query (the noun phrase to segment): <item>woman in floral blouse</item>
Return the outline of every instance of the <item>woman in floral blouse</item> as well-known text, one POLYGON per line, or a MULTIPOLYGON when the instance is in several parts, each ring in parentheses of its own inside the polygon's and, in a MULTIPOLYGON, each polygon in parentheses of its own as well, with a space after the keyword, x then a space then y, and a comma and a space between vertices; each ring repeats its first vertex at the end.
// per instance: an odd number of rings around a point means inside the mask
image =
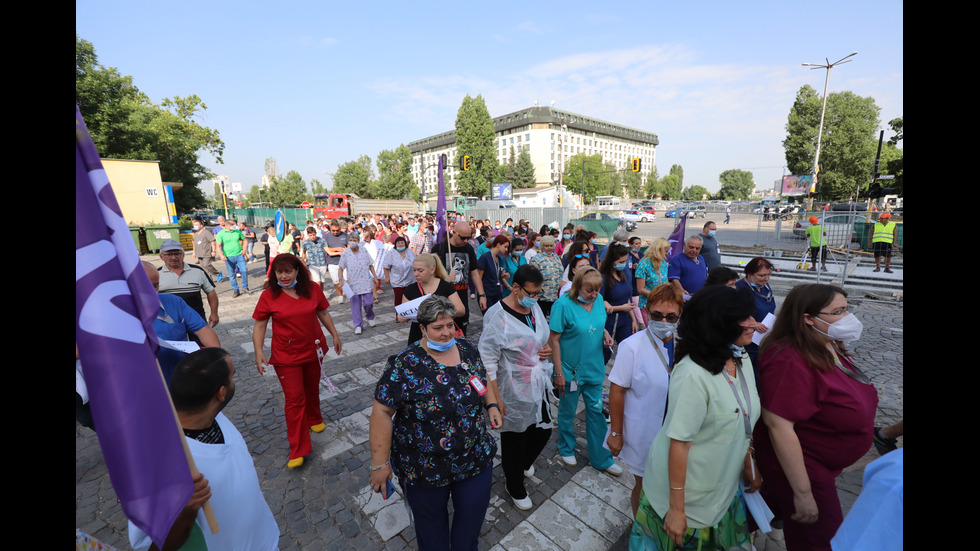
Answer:
POLYGON ((420 304, 416 317, 424 336, 398 355, 391 357, 377 386, 370 424, 371 464, 369 468, 371 487, 385 496, 389 494, 386 485, 393 472, 397 475, 415 520, 417 542, 420 550, 476 550, 491 492, 493 459, 498 449, 487 425, 487 416, 493 428, 501 427, 502 417, 496 395, 487 385, 487 374, 476 347, 464 339, 455 340, 455 308, 448 299, 434 295, 420 304), (453 520, 449 524, 447 504, 453 498, 453 520))

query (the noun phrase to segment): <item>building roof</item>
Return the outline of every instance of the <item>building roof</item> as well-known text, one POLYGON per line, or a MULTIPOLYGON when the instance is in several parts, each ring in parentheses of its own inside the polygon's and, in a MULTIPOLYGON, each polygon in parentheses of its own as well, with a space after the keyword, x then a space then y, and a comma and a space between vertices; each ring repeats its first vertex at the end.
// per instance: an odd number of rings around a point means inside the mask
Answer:
MULTIPOLYGON (((551 107, 536 106, 493 118, 495 132, 500 132, 515 128, 537 123, 560 125, 565 123, 568 128, 585 132, 592 132, 617 138, 659 145, 659 140, 656 134, 551 107)), ((412 153, 450 145, 455 142, 455 131, 450 131, 411 142, 407 145, 412 153)))

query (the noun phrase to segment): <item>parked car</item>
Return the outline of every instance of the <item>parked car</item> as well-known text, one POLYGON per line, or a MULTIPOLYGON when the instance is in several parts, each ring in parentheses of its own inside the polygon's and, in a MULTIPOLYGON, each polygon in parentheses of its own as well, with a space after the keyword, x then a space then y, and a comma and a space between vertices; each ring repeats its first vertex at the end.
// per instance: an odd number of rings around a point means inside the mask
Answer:
POLYGON ((702 218, 706 218, 706 211, 703 205, 694 206, 692 205, 686 205, 667 212, 664 216, 671 218, 681 217, 682 213, 689 218, 693 218, 699 216, 702 218))
MULTIPOLYGON (((855 224, 864 222, 864 216, 853 214, 830 214, 825 217, 820 213, 809 213, 821 219, 827 238, 828 244, 832 246, 845 247, 851 242, 858 242, 859 238, 855 228, 855 224)), ((796 221, 793 228, 793 233, 796 238, 806 238, 806 230, 810 225, 808 219, 804 212, 804 218, 796 221)))
POLYGON ((623 211, 620 217, 625 220, 633 222, 647 222, 655 220, 655 214, 637 210, 630 210, 628 211, 623 211))
POLYGON ((631 232, 636 230, 637 226, 636 222, 630 221, 609 213, 601 212, 593 212, 584 215, 580 220, 617 220, 620 227, 624 227, 626 230, 631 232))

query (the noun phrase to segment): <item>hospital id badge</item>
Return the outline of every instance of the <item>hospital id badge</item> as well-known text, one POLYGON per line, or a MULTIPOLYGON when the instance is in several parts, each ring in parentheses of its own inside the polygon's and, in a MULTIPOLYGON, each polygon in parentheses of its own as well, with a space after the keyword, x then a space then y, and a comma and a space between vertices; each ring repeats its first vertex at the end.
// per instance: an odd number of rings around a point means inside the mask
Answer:
POLYGON ((487 393, 487 389, 483 383, 479 379, 475 374, 469 380, 469 382, 479 396, 483 396, 487 393))
POLYGON ((577 390, 577 381, 574 380, 569 383, 569 392, 576 392, 577 390))

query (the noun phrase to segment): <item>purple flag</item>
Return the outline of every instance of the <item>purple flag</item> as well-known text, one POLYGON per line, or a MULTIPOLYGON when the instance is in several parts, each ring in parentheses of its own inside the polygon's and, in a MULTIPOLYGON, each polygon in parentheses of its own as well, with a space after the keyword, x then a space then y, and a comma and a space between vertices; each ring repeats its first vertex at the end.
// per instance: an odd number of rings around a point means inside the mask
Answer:
POLYGON ((443 155, 440 154, 438 164, 438 195, 436 215, 436 222, 439 226, 439 230, 436 236, 436 243, 441 242, 445 237, 447 229, 446 204, 446 195, 444 179, 444 168, 443 155))
POLYGON ((680 212, 680 222, 675 226, 668 239, 671 245, 671 247, 667 258, 669 259, 683 252, 685 239, 687 212, 680 212))
POLYGON ((134 243, 93 143, 76 105, 76 344, 90 398, 91 409, 100 444, 113 487, 127 517, 161 548, 173 523, 193 493, 193 483, 167 390, 156 360, 157 339, 152 324, 159 310, 159 299, 142 266, 134 243))

